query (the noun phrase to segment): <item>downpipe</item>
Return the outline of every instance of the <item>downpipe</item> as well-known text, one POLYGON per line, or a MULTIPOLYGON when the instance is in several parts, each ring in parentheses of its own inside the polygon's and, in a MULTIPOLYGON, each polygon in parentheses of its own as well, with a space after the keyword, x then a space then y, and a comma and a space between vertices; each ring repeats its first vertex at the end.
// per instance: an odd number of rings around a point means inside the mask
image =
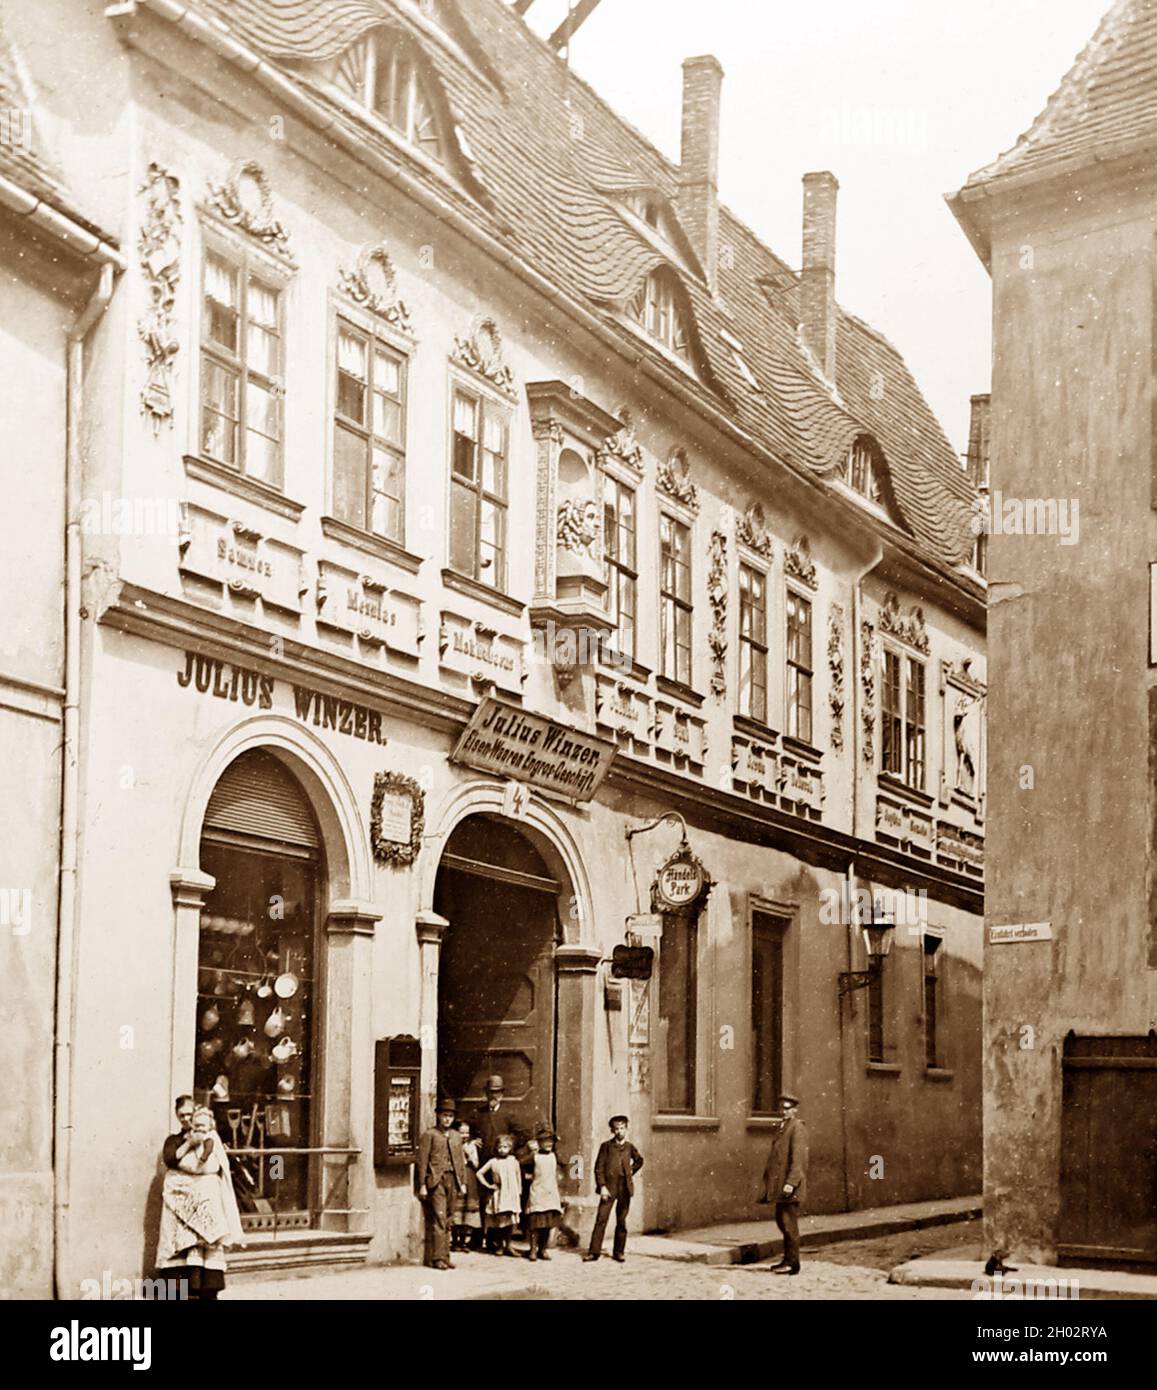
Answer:
POLYGON ((87 336, 108 307, 114 288, 114 264, 106 262, 102 267, 97 287, 67 337, 66 396, 64 675, 63 731, 62 736, 60 869, 54 1010, 54 1132, 53 1141, 54 1207, 53 1280, 56 1299, 72 1297, 69 1230, 73 1120, 73 1074, 76 1013, 75 987, 79 944, 77 919, 79 842, 81 609, 82 541, 80 520, 83 473, 81 434, 84 384, 84 349, 87 336))

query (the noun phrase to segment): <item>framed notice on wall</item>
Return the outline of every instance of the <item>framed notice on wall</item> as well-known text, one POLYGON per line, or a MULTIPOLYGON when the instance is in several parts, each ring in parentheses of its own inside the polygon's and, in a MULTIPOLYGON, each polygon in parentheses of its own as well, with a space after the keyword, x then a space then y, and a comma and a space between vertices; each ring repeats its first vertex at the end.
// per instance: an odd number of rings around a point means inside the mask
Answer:
POLYGON ((375 1050, 374 1166, 411 1163, 415 1160, 418 1145, 420 1114, 420 1046, 417 1039, 405 1036, 378 1040, 375 1050))
POLYGON ((371 808, 371 839, 376 862, 398 867, 409 865, 417 857, 424 829, 424 793, 416 780, 399 773, 376 773, 371 808))

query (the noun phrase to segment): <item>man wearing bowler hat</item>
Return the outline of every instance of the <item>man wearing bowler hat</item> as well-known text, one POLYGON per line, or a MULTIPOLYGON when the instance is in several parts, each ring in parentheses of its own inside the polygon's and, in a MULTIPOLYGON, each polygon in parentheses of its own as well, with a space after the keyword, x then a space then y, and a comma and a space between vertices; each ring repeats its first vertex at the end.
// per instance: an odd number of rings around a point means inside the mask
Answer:
POLYGON ((427 1262, 433 1269, 442 1270, 454 1268, 449 1259, 450 1230, 449 1218, 455 1196, 465 1193, 467 1172, 461 1137, 453 1130, 456 1108, 453 1100, 443 1099, 437 1105, 435 1127, 424 1132, 420 1141, 416 1174, 419 1198, 423 1201, 426 1213, 427 1262))
POLYGON ((800 1272, 799 1214, 806 1195, 806 1173, 808 1158, 808 1144, 805 1126, 798 1116, 799 1099, 790 1093, 780 1095, 780 1109, 784 1121, 773 1142, 765 1170, 762 1202, 774 1202, 776 1222, 783 1236, 783 1254, 779 1263, 772 1267, 772 1274, 795 1275, 800 1272))

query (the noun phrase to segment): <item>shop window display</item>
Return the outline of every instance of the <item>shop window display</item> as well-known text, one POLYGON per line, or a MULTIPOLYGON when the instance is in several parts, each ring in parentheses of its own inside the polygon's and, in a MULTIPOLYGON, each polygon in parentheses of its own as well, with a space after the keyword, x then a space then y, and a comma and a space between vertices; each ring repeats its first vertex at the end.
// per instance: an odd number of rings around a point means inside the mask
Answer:
POLYGON ((308 851, 287 846, 279 854, 241 847, 207 831, 202 846, 202 867, 217 880, 201 914, 194 1091, 213 1108, 219 1132, 230 1153, 243 1224, 250 1230, 309 1226, 312 1192, 309 1148, 312 1144, 316 910, 317 862, 308 851))

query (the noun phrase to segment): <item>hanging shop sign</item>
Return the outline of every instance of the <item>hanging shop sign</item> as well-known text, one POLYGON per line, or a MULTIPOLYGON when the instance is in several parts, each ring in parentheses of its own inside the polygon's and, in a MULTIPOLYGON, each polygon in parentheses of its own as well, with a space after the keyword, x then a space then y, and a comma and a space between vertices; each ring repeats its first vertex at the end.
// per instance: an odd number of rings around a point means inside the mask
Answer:
POLYGON ((712 881, 702 863, 691 850, 685 840, 679 848, 659 870, 654 882, 652 893, 654 904, 661 909, 673 911, 685 911, 693 907, 710 889, 712 881))
POLYGON ((648 980, 652 977, 654 954, 653 948, 646 946, 617 945, 613 948, 612 955, 611 976, 615 979, 648 980))
POLYGON ((480 703, 452 753, 450 760, 480 770, 513 778, 529 787, 579 801, 592 799, 609 770, 616 751, 614 744, 490 697, 480 703))

